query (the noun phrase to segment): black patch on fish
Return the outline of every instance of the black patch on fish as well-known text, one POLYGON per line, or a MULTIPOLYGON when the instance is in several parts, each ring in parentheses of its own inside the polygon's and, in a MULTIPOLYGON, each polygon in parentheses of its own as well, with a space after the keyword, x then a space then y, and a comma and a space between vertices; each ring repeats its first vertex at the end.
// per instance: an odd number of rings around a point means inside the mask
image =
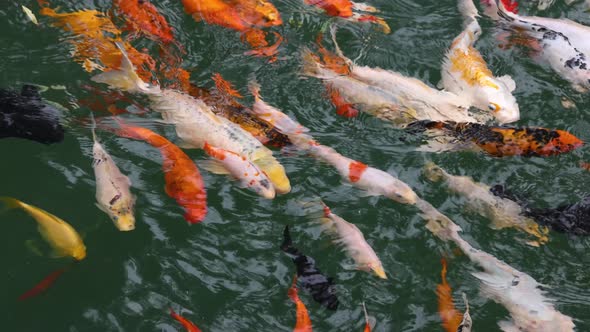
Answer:
POLYGON ((38 88, 32 85, 24 85, 20 94, 14 90, 6 89, 0 89, 0 138, 14 137, 31 140, 45 144, 57 143, 63 141, 64 137, 64 129, 61 125, 59 111, 43 101, 39 93, 38 88))
POLYGON ((123 196, 120 194, 118 194, 112 198, 109 202, 109 206, 110 204, 111 206, 123 196))
POLYGON ((265 188, 268 189, 270 188, 270 184, 268 180, 264 179, 263 178, 260 182, 260 185, 265 188))
POLYGON ((590 196, 589 196, 574 204, 560 206, 556 208, 538 209, 531 209, 527 213, 527 215, 537 221, 539 224, 547 226, 558 232, 582 236, 586 236, 590 235, 590 196))
POLYGON ((289 231, 289 226, 286 226, 283 234, 284 240, 281 246, 281 250, 288 254, 296 266, 297 270, 298 281, 302 286, 305 291, 311 294, 314 300, 330 310, 337 310, 339 303, 336 293, 336 290, 332 278, 325 276, 315 265, 314 259, 301 253, 298 249, 293 246, 289 231))

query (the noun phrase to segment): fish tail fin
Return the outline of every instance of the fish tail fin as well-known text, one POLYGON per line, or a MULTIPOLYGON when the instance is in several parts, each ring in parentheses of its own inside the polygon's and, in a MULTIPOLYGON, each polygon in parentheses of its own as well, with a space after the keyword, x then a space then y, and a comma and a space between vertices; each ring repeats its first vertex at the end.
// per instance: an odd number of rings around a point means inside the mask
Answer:
POLYGON ((325 74, 323 72, 323 66, 320 61, 319 57, 315 54, 308 48, 304 48, 301 52, 302 60, 303 63, 301 73, 305 76, 320 78, 324 78, 325 74))
POLYGON ((14 198, 1 196, 3 197, 0 197, 0 202, 4 203, 4 208, 7 209, 12 209, 21 207, 22 202, 14 198))
POLYGON ((122 55, 121 64, 119 69, 106 72, 96 75, 91 79, 96 82, 107 84, 111 87, 131 92, 140 92, 149 93, 151 90, 147 83, 144 82, 138 75, 133 64, 129 58, 128 54, 124 46, 121 42, 114 42, 122 55))
POLYGON ((337 33, 337 26, 333 23, 330 27, 330 32, 331 38, 334 44, 336 54, 341 58, 347 62, 351 64, 352 60, 348 59, 344 54, 338 44, 336 35, 337 33))
POLYGON ((466 25, 477 18, 479 16, 478 11, 472 0, 459 0, 458 3, 458 7, 459 11, 463 17, 464 21, 464 25, 466 25))
POLYGON ((255 80, 257 79, 253 79, 249 82, 248 86, 249 90, 256 100, 261 100, 261 93, 260 95, 261 85, 255 80))
POLYGON ((291 253, 295 248, 293 246, 292 240, 289 229, 289 225, 286 225, 283 232, 283 241, 281 245, 281 250, 287 253, 291 253))

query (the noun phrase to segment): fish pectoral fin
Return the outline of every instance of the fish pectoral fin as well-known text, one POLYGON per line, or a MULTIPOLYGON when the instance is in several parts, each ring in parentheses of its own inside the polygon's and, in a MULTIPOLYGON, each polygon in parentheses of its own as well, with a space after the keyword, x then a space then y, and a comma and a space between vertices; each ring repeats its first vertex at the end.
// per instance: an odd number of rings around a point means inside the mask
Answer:
POLYGON ((516 84, 512 77, 508 75, 504 75, 497 78, 497 79, 505 84, 508 88, 510 92, 514 91, 516 87, 516 84))
POLYGON ((104 212, 108 214, 109 212, 105 207, 96 202, 95 205, 97 208, 104 212))
POLYGON ((193 149, 197 148, 196 146, 188 142, 184 141, 178 141, 180 142, 176 142, 176 145, 182 149, 193 149))
POLYGON ((215 160, 205 160, 198 163, 199 166, 208 171, 215 174, 221 174, 226 175, 231 173, 219 162, 215 160))
POLYGON ((358 265, 349 263, 340 263, 341 267, 345 270, 354 271, 361 270, 358 265))
POLYGON ((67 256, 71 256, 66 251, 57 249, 55 249, 50 253, 50 257, 53 258, 62 258, 67 256))
POLYGON ((30 239, 25 241, 25 247, 35 255, 40 257, 44 256, 43 252, 42 251, 39 247, 39 242, 33 239, 30 239))

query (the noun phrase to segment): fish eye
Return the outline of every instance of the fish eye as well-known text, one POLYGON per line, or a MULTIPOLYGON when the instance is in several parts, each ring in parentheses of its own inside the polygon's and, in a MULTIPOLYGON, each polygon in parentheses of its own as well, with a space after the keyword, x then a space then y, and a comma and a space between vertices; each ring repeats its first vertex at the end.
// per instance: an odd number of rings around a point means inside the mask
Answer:
POLYGON ((501 108, 498 104, 491 102, 488 106, 488 108, 490 111, 497 112, 501 110, 501 108))

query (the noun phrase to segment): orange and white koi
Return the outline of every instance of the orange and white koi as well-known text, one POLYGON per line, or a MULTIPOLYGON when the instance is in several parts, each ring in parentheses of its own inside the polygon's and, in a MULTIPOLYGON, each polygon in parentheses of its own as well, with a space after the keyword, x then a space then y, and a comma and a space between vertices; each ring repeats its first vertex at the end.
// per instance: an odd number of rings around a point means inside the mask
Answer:
POLYGON ((120 70, 113 70, 93 77, 94 81, 108 84, 113 87, 127 91, 144 94, 150 99, 152 109, 162 114, 164 121, 174 124, 178 136, 185 142, 187 147, 203 148, 206 141, 213 146, 237 153, 248 158, 267 174, 277 192, 282 194, 290 191, 291 187, 283 167, 274 157, 271 150, 265 147, 249 133, 236 124, 224 118, 216 116, 204 102, 181 92, 169 89, 162 89, 158 86, 148 86, 136 73, 133 66, 121 44, 117 43, 123 55, 123 62, 120 70))
POLYGON ((251 93, 255 97, 255 101, 252 107, 252 111, 260 118, 276 128, 282 133, 287 135, 296 134, 300 134, 304 132, 308 132, 309 130, 296 121, 293 120, 281 111, 266 103, 260 96, 260 85, 255 82, 251 82, 249 86, 251 93))
POLYGON ((215 160, 207 162, 202 162, 200 166, 216 174, 229 174, 239 180, 246 187, 251 189, 264 198, 271 199, 275 198, 275 190, 265 173, 245 157, 233 152, 219 148, 214 147, 205 142, 204 151, 215 160))
POLYGON ((364 301, 362 304, 365 318, 365 323, 364 332, 371 332, 374 327, 376 324, 375 318, 371 316, 368 315, 366 307, 364 301))
POLYGON ((476 212, 490 219, 494 229, 500 229, 514 227, 535 237, 537 241, 528 241, 527 243, 534 246, 538 246, 548 242, 548 228, 539 226, 534 220, 525 216, 525 213, 520 205, 511 200, 493 195, 490 187, 484 184, 473 181, 470 177, 452 175, 430 161, 425 167, 424 172, 425 176, 431 181, 438 182, 443 180, 449 190, 466 198, 465 205, 476 212))
POLYGON ((356 225, 348 222, 332 212, 329 207, 322 203, 324 213, 324 217, 320 219, 324 230, 330 233, 334 236, 334 242, 342 246, 349 257, 354 260, 356 269, 373 273, 378 277, 382 279, 387 279, 387 277, 380 260, 372 248, 367 242, 363 234, 356 225))
POLYGON ((288 295, 291 300, 296 304, 296 324, 294 328, 293 332, 312 332, 312 323, 307 309, 305 305, 301 300, 298 295, 297 282, 297 275, 295 275, 291 286, 288 291, 288 295))
POLYGON ((516 86, 512 78, 507 75, 499 77, 495 77, 488 67, 484 59, 474 45, 482 31, 476 19, 477 12, 473 13, 473 5, 472 0, 462 0, 460 8, 463 12, 466 22, 465 30, 452 42, 442 66, 442 84, 445 90, 461 96, 468 100, 470 105, 489 112, 501 123, 508 123, 518 121, 520 117, 519 108, 515 98, 512 94, 516 86))
POLYGON ((193 323, 187 319, 173 311, 174 310, 170 309, 170 314, 172 318, 176 320, 181 324, 183 325, 187 332, 201 332, 201 330, 193 323))

